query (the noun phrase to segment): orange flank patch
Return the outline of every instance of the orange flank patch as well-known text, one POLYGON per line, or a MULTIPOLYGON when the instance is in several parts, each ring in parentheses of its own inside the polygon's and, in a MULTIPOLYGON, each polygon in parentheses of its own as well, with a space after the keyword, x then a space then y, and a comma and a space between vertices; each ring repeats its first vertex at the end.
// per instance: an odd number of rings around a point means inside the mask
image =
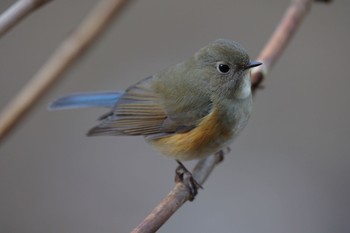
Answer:
POLYGON ((187 132, 175 134, 167 137, 152 140, 149 142, 164 154, 177 159, 184 160, 198 159, 207 155, 218 151, 224 143, 232 137, 232 133, 231 129, 227 128, 220 124, 219 113, 214 109, 211 113, 204 117, 197 127, 187 132))

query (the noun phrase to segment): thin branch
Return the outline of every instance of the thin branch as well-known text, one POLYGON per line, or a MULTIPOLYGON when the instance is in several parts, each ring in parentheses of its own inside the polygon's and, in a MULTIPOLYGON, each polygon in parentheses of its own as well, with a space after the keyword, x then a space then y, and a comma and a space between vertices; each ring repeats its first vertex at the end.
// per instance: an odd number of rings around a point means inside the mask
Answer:
POLYGON ((38 100, 42 95, 46 93, 49 89, 62 75, 80 56, 102 32, 105 27, 112 22, 113 17, 117 15, 128 0, 101 0, 81 24, 56 50, 48 60, 29 82, 9 104, 5 108, 0 115, 0 143, 4 138, 14 128, 28 111, 38 100))
MULTIPOLYGON (((252 70, 251 76, 252 82, 252 88, 254 92, 256 91, 265 77, 266 77, 269 71, 278 59, 296 32, 299 26, 309 11, 314 0, 292 0, 290 5, 287 10, 283 18, 273 34, 258 57, 257 61, 258 60, 263 62, 263 65, 256 68, 252 70)), ((328 3, 332 0, 316 0, 315 1, 328 3)))
MULTIPOLYGON (((188 189, 183 182, 177 182, 173 189, 158 205, 132 232, 133 233, 156 232, 177 210, 180 206, 190 199, 190 193, 188 189)), ((194 178, 199 184, 203 184, 217 163, 219 163, 222 159, 222 154, 219 153, 199 161, 195 167, 192 173, 194 178)))
POLYGON ((45 4, 51 1, 52 0, 19 0, 12 5, 4 12, 0 15, 0 37, 10 30, 13 27, 23 19, 31 13, 33 12, 45 4))
MULTIPOLYGON (((264 64, 263 68, 256 67, 252 72, 252 85, 253 91, 257 90, 263 79, 267 74, 267 73, 279 58, 289 41, 295 33, 297 29, 304 17, 308 12, 313 0, 292 0, 292 1, 285 14, 280 24, 262 51, 257 60, 262 61, 264 64)), ((180 207, 190 198, 190 194, 184 184, 180 183, 177 183, 173 189, 143 221, 131 232, 134 233, 152 233, 158 230, 171 216, 180 207)), ((198 182, 199 184, 203 184, 207 177, 209 176, 216 165, 220 160, 220 156, 216 154, 198 162, 192 173, 194 177, 198 182)), ((317 0, 324 2, 329 2, 329 0, 317 0)))

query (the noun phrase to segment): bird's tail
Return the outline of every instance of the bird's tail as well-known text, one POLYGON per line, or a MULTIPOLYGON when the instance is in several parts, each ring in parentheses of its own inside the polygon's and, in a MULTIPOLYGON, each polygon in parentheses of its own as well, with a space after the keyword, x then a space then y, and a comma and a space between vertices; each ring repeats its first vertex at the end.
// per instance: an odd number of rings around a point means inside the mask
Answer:
POLYGON ((66 109, 81 108, 96 107, 100 107, 113 108, 113 107, 116 103, 123 93, 121 92, 91 92, 89 93, 81 93, 73 94, 61 97, 49 104, 48 109, 51 110, 57 110, 66 109))

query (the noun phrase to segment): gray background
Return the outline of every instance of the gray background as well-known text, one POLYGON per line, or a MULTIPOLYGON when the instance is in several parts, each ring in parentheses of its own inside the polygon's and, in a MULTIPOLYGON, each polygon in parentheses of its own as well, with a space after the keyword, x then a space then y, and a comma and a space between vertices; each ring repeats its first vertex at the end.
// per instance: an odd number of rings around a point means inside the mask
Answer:
MULTIPOLYGON (((0 148, 0 232, 52 233, 73 232, 129 232, 166 195, 173 185, 175 162, 158 154, 140 138, 116 137, 85 137, 86 131, 96 123, 96 119, 104 110, 87 110, 52 112, 45 111, 47 104, 56 97, 72 92, 102 90, 121 90, 143 78, 189 57, 194 51, 217 38, 230 38, 242 43, 252 57, 256 57, 279 21, 289 3, 287 0, 243 1, 220 0, 216 1, 182 0, 173 1, 153 0, 149 1, 134 1, 94 46, 39 103, 25 120, 0 148)), ((266 88, 257 94, 252 117, 246 129, 231 147, 232 151, 211 175, 195 202, 185 204, 159 232, 270 232, 350 233, 350 201, 349 110, 349 43, 350 1, 339 0, 330 5, 316 4, 300 29, 264 84, 266 88)), ((90 0, 78 1, 62 0, 54 1, 28 18, 0 40, 0 108, 4 106, 34 74, 58 45, 75 27, 97 1, 90 0)), ((0 0, 0 11, 4 10, 14 1, 0 0)))

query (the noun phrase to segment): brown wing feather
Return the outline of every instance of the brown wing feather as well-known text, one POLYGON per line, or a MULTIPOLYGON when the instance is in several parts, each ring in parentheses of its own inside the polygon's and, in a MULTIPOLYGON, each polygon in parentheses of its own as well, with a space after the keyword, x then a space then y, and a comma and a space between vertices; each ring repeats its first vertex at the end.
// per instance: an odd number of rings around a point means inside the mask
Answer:
POLYGON ((89 136, 102 135, 149 135, 162 133, 162 125, 167 116, 156 95, 151 89, 149 81, 150 77, 149 77, 134 85, 127 89, 123 96, 118 101, 113 111, 109 115, 105 115, 101 124, 91 129, 88 133, 89 136))

